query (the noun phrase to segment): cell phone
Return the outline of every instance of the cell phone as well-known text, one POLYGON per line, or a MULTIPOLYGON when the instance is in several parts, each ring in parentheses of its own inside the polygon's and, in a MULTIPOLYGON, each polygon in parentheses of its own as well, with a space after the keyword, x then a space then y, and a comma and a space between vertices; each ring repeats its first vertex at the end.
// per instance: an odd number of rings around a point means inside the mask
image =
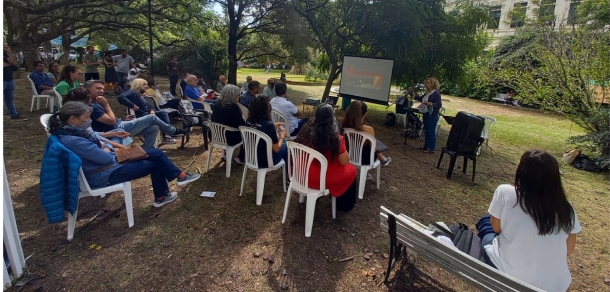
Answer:
POLYGON ((280 127, 280 130, 284 131, 282 130, 286 130, 285 129, 284 125, 280 125, 279 129, 280 127))

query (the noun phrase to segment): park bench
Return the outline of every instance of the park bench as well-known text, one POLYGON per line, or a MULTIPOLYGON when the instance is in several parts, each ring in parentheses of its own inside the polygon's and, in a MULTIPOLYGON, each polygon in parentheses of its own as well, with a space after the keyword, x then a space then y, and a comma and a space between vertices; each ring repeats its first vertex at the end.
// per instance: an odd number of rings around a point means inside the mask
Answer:
POLYGON ((487 265, 487 264, 443 243, 435 237, 424 232, 428 227, 403 214, 396 215, 386 208, 381 206, 380 218, 381 228, 390 235, 390 248, 388 265, 384 282, 387 283, 391 269, 400 258, 403 253, 407 252, 411 254, 423 256, 445 270, 452 273, 466 282, 483 291, 545 291, 541 289, 519 280, 487 265))

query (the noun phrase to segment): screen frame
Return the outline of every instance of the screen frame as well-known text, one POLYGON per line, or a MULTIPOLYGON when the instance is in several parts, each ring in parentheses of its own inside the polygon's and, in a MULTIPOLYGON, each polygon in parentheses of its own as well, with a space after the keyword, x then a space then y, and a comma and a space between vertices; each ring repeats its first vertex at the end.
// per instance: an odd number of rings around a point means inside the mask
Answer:
POLYGON ((362 56, 348 55, 344 55, 342 62, 341 78, 339 90, 338 97, 354 99, 359 100, 366 102, 378 104, 383 105, 389 105, 390 94, 391 90, 392 82, 393 71, 395 59, 391 58, 370 57, 362 56), (344 76, 343 72, 345 69, 345 57, 361 58, 368 59, 384 60, 388 61, 392 61, 392 65, 390 77, 390 86, 387 93, 387 98, 386 102, 366 97, 353 95, 349 94, 341 93, 341 82, 344 76))

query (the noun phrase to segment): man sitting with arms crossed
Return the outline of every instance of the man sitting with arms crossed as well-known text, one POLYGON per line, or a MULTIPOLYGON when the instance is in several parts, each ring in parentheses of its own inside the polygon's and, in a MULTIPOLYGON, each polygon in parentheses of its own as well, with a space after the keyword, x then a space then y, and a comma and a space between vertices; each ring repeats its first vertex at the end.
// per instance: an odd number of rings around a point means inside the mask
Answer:
POLYGON ((287 87, 285 83, 281 82, 277 82, 275 85, 275 93, 278 95, 272 99, 270 103, 273 110, 277 110, 283 114, 288 118, 289 122, 288 124, 290 136, 296 136, 302 127, 308 120, 307 118, 301 119, 296 119, 302 115, 301 111, 291 102, 287 100, 286 95, 287 87))
POLYGON ((164 122, 154 115, 149 115, 135 119, 133 115, 128 116, 121 120, 116 118, 106 99, 103 97, 104 87, 104 82, 97 80, 90 80, 85 83, 85 87, 88 91, 90 95, 90 104, 93 109, 91 115, 92 123, 91 128, 97 132, 109 132, 118 130, 122 130, 129 133, 133 136, 141 135, 145 135, 145 140, 142 149, 153 149, 157 139, 157 135, 159 130, 165 134, 173 136, 187 134, 189 129, 177 129, 170 125, 164 122))
POLYGON ((39 95, 50 95, 54 97, 55 95, 53 88, 55 85, 51 78, 44 72, 45 68, 44 62, 36 60, 34 63, 34 69, 29 76, 34 83, 36 90, 39 95))
POLYGON ((260 88, 260 83, 257 81, 251 81, 248 85, 248 91, 243 94, 240 98, 240 103, 247 108, 249 107, 250 102, 254 100, 257 94, 258 96, 260 88))
POLYGON ((275 88, 274 89, 275 83, 275 79, 273 78, 269 78, 268 81, 268 86, 266 86, 263 90, 263 95, 264 95, 270 98, 274 98, 277 94, 275 88))
POLYGON ((224 87, 227 83, 226 77, 224 75, 220 75, 219 78, 219 80, 217 84, 217 91, 220 92, 221 92, 224 87))

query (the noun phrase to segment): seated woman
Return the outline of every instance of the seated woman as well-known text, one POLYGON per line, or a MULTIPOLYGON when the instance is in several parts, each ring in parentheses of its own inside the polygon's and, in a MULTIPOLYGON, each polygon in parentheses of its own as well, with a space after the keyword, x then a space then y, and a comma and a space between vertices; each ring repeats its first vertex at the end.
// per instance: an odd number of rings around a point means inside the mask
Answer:
POLYGON ((92 122, 90 118, 92 108, 83 102, 68 102, 55 114, 49 119, 49 132, 53 135, 57 135, 60 142, 67 148, 81 158, 83 171, 91 188, 98 188, 133 180, 150 175, 155 199, 153 205, 155 207, 160 207, 175 200, 177 196, 177 192, 170 192, 167 182, 177 179, 177 185, 182 186, 199 179, 200 174, 190 174, 177 168, 160 149, 147 149, 148 158, 123 164, 118 164, 115 146, 123 149, 123 145, 114 145, 105 141, 96 133, 87 130, 92 122))
MULTIPOLYGON (((151 114, 155 115, 164 122, 169 125, 172 124, 166 111, 155 111, 154 107, 147 102, 143 97, 143 95, 148 88, 148 83, 145 79, 137 78, 131 82, 131 89, 120 94, 118 98, 119 103, 133 110, 137 119, 138 118, 151 114)), ((174 144, 178 141, 169 135, 164 133, 163 142, 165 144, 174 144)))
POLYGON ((155 79, 150 79, 146 82, 148 82, 148 88, 145 93, 145 95, 153 96, 151 97, 155 98, 155 100, 160 109, 169 108, 178 110, 179 105, 180 103, 180 99, 178 99, 166 100, 158 89, 154 80, 155 79))
POLYGON ((286 80, 286 77, 285 72, 284 74, 282 71, 281 76, 279 80, 280 82, 284 82, 285 84, 286 80))
MULTIPOLYGON (((339 126, 334 117, 334 111, 332 106, 328 104, 321 104, 316 109, 314 115, 314 120, 310 120, 300 131, 297 137, 296 142, 312 148, 325 156, 328 162, 326 178, 326 187, 332 196, 336 198, 336 209, 342 211, 351 211, 355 204, 357 197, 356 168, 349 163, 349 153, 347 152, 343 137, 339 132, 339 126)), ((309 188, 319 188, 320 184, 320 165, 318 161, 313 161, 309 174, 309 188)))
MULTIPOLYGON (((582 229, 577 216, 572 206, 568 201, 562 185, 558 164, 555 158, 546 152, 531 149, 523 154, 516 172, 514 187, 508 184, 500 185, 496 190, 488 210, 491 216, 489 220, 493 230, 482 237, 483 255, 486 262, 509 275, 547 291, 565 291, 570 287, 571 277, 567 257, 575 250, 576 236, 582 229)), ((479 230, 484 229, 485 216, 477 225, 479 230)))
MULTIPOLYGON (((373 127, 364 124, 364 120, 368 109, 366 103, 357 100, 352 102, 346 111, 345 116, 342 123, 342 128, 350 128, 354 129, 358 131, 363 131, 369 134, 374 137, 375 135, 373 127)), ((372 164, 370 160, 370 151, 371 146, 369 142, 366 142, 363 148, 361 161, 363 165, 368 165, 372 164)), ((386 166, 390 163, 391 159, 390 157, 386 157, 380 152, 375 149, 375 159, 379 159, 382 165, 386 166)), ((349 151, 349 144, 348 149, 349 151)))
MULTIPOLYGON (((254 128, 266 134, 270 137, 273 144, 272 147, 272 160, 274 165, 278 163, 283 159, 287 163, 288 148, 285 142, 286 130, 285 124, 281 122, 274 123, 271 117, 271 106, 269 102, 269 98, 261 94, 249 103, 249 115, 246 124, 250 127, 254 128)), ((269 167, 266 149, 267 145, 263 140, 258 144, 257 153, 259 168, 265 168, 269 167)))
POLYGON ((60 75, 60 73, 59 64, 53 61, 54 62, 49 63, 48 68, 48 72, 47 74, 52 81, 57 85, 60 75))
MULTIPOLYGON (((113 142, 123 145, 129 145, 134 139, 128 138, 130 134, 122 130, 117 129, 117 130, 106 132, 96 132, 101 136, 113 142)), ((62 106, 70 102, 83 102, 89 104, 90 100, 90 96, 88 90, 82 87, 80 87, 70 91, 66 97, 62 99, 62 106)))
POLYGON ((64 97, 72 90, 78 88, 79 84, 78 80, 83 76, 82 70, 76 66, 70 65, 66 65, 62 70, 57 83, 56 88, 57 92, 64 97))
MULTIPOLYGON (((237 103, 240 96, 240 90, 237 86, 229 84, 224 87, 212 114, 211 119, 212 122, 222 124, 230 127, 237 128, 245 125, 241 111, 237 103)), ((228 145, 236 145, 242 141, 241 133, 238 131, 235 132, 231 131, 226 131, 226 140, 228 145)), ((235 162, 239 164, 244 164, 244 158, 245 154, 242 146, 239 155, 235 158, 235 162)), ((223 156, 223 160, 226 160, 226 152, 223 156)))
POLYGON ((440 117, 439 111, 442 106, 441 94, 439 93, 440 85, 436 78, 430 77, 425 80, 426 93, 423 95, 414 97, 416 100, 421 101, 422 106, 426 109, 423 113, 423 120, 425 135, 425 141, 424 145, 421 149, 427 154, 434 154, 436 147, 436 126, 440 117))

